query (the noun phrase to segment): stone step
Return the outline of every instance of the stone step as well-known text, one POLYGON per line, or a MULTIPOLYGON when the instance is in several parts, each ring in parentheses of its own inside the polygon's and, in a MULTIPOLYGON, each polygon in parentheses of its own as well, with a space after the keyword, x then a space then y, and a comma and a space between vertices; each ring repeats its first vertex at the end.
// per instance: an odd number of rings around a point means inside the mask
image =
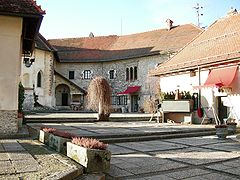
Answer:
MULTIPOLYGON (((84 118, 78 117, 74 118, 68 117, 70 118, 63 117, 65 118, 51 118, 45 117, 47 118, 41 117, 35 117, 37 118, 31 117, 25 117, 25 121, 28 123, 56 123, 73 122, 97 122, 97 119, 95 118, 84 118)), ((109 121, 115 122, 128 121, 148 121, 149 119, 149 117, 110 117, 109 121)))
MULTIPOLYGON (((196 133, 206 132, 210 132, 214 131, 215 133, 215 129, 213 128, 195 128, 197 129, 185 130, 170 131, 154 132, 136 132, 129 134, 112 134, 98 135, 94 136, 94 138, 101 139, 121 138, 128 138, 139 137, 156 136, 160 136, 168 134, 174 135, 175 134, 181 134, 194 133, 198 134, 196 133)), ((91 136, 90 136, 88 137, 93 137, 91 136)))
POLYGON ((74 122, 72 123, 77 122, 95 122, 97 121, 96 118, 41 118, 43 117, 39 118, 30 118, 26 117, 25 119, 26 123, 61 123, 70 122, 68 123, 72 122, 70 123, 74 122))
POLYGON ((212 131, 208 131, 190 132, 184 132, 178 133, 180 132, 174 133, 168 133, 156 135, 152 135, 136 136, 119 137, 105 138, 99 137, 98 139, 103 142, 106 143, 110 144, 117 143, 130 142, 147 141, 163 139, 181 138, 188 137, 193 137, 204 136, 215 135, 216 133, 215 129, 210 130, 212 131))

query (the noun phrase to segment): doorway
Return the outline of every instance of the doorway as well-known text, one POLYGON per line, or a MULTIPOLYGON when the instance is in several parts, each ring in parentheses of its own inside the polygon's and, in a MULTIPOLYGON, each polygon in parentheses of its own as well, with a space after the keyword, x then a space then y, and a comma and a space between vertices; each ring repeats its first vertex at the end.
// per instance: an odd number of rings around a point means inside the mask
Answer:
POLYGON ((62 106, 68 106, 68 93, 62 93, 62 106))
POLYGON ((57 86, 55 91, 56 93, 56 106, 69 106, 70 104, 70 97, 71 99, 70 92, 70 88, 65 84, 61 84, 57 86))
POLYGON ((138 112, 138 105, 139 107, 138 102, 138 95, 132 95, 131 98, 131 112, 138 112))
POLYGON ((222 123, 223 123, 223 119, 226 119, 228 115, 227 110, 228 112, 228 110, 227 106, 224 106, 223 103, 222 99, 219 95, 219 97, 217 97, 217 101, 218 111, 218 115, 219 119, 221 122, 222 123))

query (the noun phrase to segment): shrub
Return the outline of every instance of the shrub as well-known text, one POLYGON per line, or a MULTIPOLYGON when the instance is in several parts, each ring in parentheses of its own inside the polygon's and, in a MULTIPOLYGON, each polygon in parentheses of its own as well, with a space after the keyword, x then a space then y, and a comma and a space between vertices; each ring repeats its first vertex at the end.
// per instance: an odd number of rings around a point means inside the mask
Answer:
POLYGON ((45 127, 41 127, 41 130, 47 133, 52 133, 56 131, 56 129, 54 128, 45 127))
POLYGON ((111 109, 111 98, 112 90, 106 79, 100 76, 97 76, 99 77, 95 77, 90 83, 87 92, 87 99, 88 103, 87 106, 88 108, 98 112, 98 120, 108 120, 110 115, 111 109))
POLYGON ((104 142, 100 142, 99 140, 91 138, 83 138, 79 137, 75 137, 72 139, 72 143, 83 147, 86 148, 93 149, 106 150, 108 145, 103 143, 104 142))
POLYGON ((215 125, 215 128, 227 128, 227 125, 223 124, 219 124, 221 125, 215 125))
POLYGON ((77 136, 77 135, 64 131, 59 131, 57 130, 53 132, 54 135, 69 139, 73 139, 72 138, 77 136))
POLYGON ((25 98, 24 93, 24 88, 21 82, 19 83, 18 96, 18 112, 21 112, 19 113, 23 112, 23 103, 25 98))

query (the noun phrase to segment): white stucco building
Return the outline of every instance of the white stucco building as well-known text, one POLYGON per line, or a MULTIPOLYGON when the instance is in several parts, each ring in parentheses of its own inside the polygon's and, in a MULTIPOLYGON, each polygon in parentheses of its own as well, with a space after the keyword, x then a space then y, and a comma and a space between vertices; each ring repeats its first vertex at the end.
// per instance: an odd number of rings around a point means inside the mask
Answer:
MULTIPOLYGON (((240 56, 240 16, 236 10, 229 12, 227 16, 218 20, 210 26, 207 30, 203 32, 184 48, 176 55, 168 61, 162 64, 150 71, 150 75, 157 77, 160 77, 160 86, 162 91, 165 92, 175 91, 177 88, 181 91, 189 91, 195 94, 198 98, 197 106, 204 109, 204 114, 209 118, 215 120, 214 113, 220 121, 229 118, 235 118, 239 123, 240 117, 240 113, 239 109, 240 103, 240 87, 239 82, 240 74, 239 70, 240 56)), ((198 116, 197 109, 194 110, 193 122, 200 123, 204 120, 198 116)))
POLYGON ((0 59, 1 63, 0 70, 0 131, 0 137, 17 134, 18 128, 17 118, 18 110, 18 86, 20 78, 20 71, 22 60, 22 54, 28 54, 32 52, 34 45, 34 40, 37 33, 39 29, 43 16, 44 12, 38 7, 34 1, 30 0, 2 0, 0 8, 0 59))

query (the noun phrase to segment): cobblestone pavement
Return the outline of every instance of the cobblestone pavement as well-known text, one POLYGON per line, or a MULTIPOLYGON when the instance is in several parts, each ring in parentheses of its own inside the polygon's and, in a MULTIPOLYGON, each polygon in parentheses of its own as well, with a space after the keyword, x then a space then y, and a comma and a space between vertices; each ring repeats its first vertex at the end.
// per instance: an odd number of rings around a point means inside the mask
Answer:
POLYGON ((82 174, 83 170, 81 166, 65 157, 53 151, 52 151, 36 141, 30 140, 10 140, 4 139, 6 140, 0 140, 0 179, 9 179, 13 180, 26 179, 32 180, 33 179, 59 179, 70 175, 74 176, 82 174))
POLYGON ((184 138, 160 140, 140 142, 118 143, 109 145, 109 148, 112 153, 111 167, 106 179, 119 179, 158 180, 173 180, 177 179, 198 180, 219 180, 240 179, 240 143, 236 141, 235 136, 232 136, 226 140, 219 140, 214 136, 208 136, 206 137, 200 137, 184 138))

